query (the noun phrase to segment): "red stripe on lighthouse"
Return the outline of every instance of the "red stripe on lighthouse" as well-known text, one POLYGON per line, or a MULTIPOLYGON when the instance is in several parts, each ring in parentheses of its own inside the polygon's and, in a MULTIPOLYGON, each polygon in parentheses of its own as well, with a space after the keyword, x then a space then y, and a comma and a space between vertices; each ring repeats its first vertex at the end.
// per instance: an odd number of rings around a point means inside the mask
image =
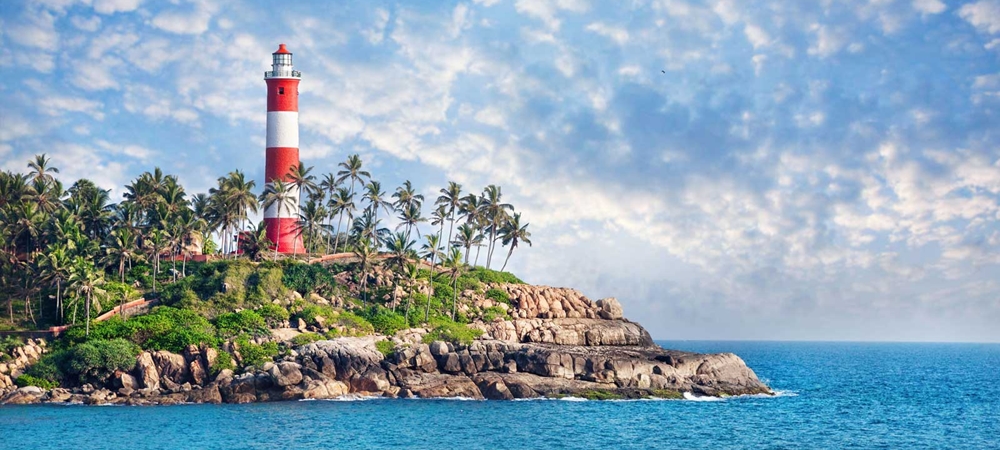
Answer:
MULTIPOLYGON (((298 144, 298 97, 299 73, 291 69, 291 53, 282 44, 273 55, 273 70, 265 74, 267 89, 267 134, 265 178, 267 185, 276 180, 291 181, 290 173, 300 164, 298 144)), ((299 208, 295 197, 295 207, 289 207, 273 205, 264 212, 267 238, 276 244, 277 251, 283 253, 304 253, 304 249, 297 225, 299 208)), ((297 189, 293 189, 293 196, 297 196, 297 189)))
POLYGON ((268 93, 267 102, 267 111, 298 111, 298 87, 300 80, 292 78, 275 78, 267 80, 268 93))
POLYGON ((265 178, 266 182, 271 182, 277 179, 287 182, 291 179, 289 175, 299 164, 299 148, 277 147, 279 148, 266 148, 266 159, 265 178))

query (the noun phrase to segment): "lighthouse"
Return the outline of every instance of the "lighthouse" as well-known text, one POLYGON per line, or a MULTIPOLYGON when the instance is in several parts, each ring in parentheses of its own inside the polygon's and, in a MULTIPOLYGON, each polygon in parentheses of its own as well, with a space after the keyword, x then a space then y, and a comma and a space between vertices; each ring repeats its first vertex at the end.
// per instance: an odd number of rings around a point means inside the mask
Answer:
MULTIPOLYGON (((291 174, 299 165, 298 100, 298 87, 302 73, 293 69, 292 54, 284 44, 280 44, 278 50, 272 54, 272 70, 265 72, 264 77, 267 87, 266 150, 265 182, 268 186, 278 179, 287 183, 291 181, 291 174)), ((277 251, 282 253, 305 252, 296 224, 299 217, 298 188, 291 184, 289 194, 293 201, 287 202, 278 202, 265 209, 264 216, 267 238, 277 245, 277 251)))

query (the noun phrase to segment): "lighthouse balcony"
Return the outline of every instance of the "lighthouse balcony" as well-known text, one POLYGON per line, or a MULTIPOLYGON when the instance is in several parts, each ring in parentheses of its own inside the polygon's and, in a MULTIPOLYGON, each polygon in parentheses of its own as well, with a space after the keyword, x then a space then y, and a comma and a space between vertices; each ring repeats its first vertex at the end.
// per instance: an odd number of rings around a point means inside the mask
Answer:
POLYGON ((280 70, 278 71, 264 71, 264 78, 301 78, 301 72, 296 70, 280 70))

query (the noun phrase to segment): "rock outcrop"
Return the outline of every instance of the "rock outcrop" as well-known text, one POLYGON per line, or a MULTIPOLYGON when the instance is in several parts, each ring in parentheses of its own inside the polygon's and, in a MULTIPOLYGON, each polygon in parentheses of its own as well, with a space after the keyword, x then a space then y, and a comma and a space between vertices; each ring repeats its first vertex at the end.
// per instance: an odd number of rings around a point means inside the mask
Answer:
POLYGON ((6 355, 0 353, 0 397, 1 397, 18 389, 14 382, 23 372, 27 367, 35 363, 46 351, 47 345, 44 339, 28 339, 24 345, 15 347, 6 355))
MULTIPOLYGON (((92 404, 238 403, 333 398, 347 394, 399 397, 460 397, 476 399, 515 399, 547 396, 600 394, 624 397, 675 396, 688 392, 713 396, 768 393, 772 392, 736 354, 701 354, 662 349, 654 344, 647 331, 638 324, 623 318, 621 304, 611 297, 593 302, 574 290, 510 284, 490 286, 508 293, 510 318, 470 324, 483 331, 482 337, 466 345, 438 341, 423 343, 427 329, 405 329, 389 338, 396 350, 386 357, 376 346, 386 336, 349 337, 320 341, 288 349, 278 360, 237 372, 216 369, 217 350, 204 346, 188 346, 181 355, 164 351, 142 352, 130 373, 117 373, 104 385, 85 385, 71 390, 59 388, 47 392, 33 387, 8 390, 1 403, 70 402, 92 404)), ((487 308, 499 301, 482 297, 475 307, 487 308)))

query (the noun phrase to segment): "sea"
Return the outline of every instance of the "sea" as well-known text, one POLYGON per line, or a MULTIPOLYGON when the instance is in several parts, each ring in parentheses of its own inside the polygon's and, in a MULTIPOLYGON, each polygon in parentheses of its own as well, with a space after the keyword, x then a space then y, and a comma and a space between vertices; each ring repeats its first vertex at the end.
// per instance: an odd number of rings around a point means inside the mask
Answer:
POLYGON ((399 400, 364 398, 240 405, 184 405, 159 407, 30 405, 0 407, 0 449, 265 449, 282 448, 531 449, 661 449, 824 449, 857 448, 901 449, 1000 448, 1000 344, 660 341, 663 347, 702 352, 733 352, 741 356, 759 377, 775 389, 778 395, 714 399, 691 397, 680 400, 590 401, 579 399, 508 401, 444 400, 399 400))

